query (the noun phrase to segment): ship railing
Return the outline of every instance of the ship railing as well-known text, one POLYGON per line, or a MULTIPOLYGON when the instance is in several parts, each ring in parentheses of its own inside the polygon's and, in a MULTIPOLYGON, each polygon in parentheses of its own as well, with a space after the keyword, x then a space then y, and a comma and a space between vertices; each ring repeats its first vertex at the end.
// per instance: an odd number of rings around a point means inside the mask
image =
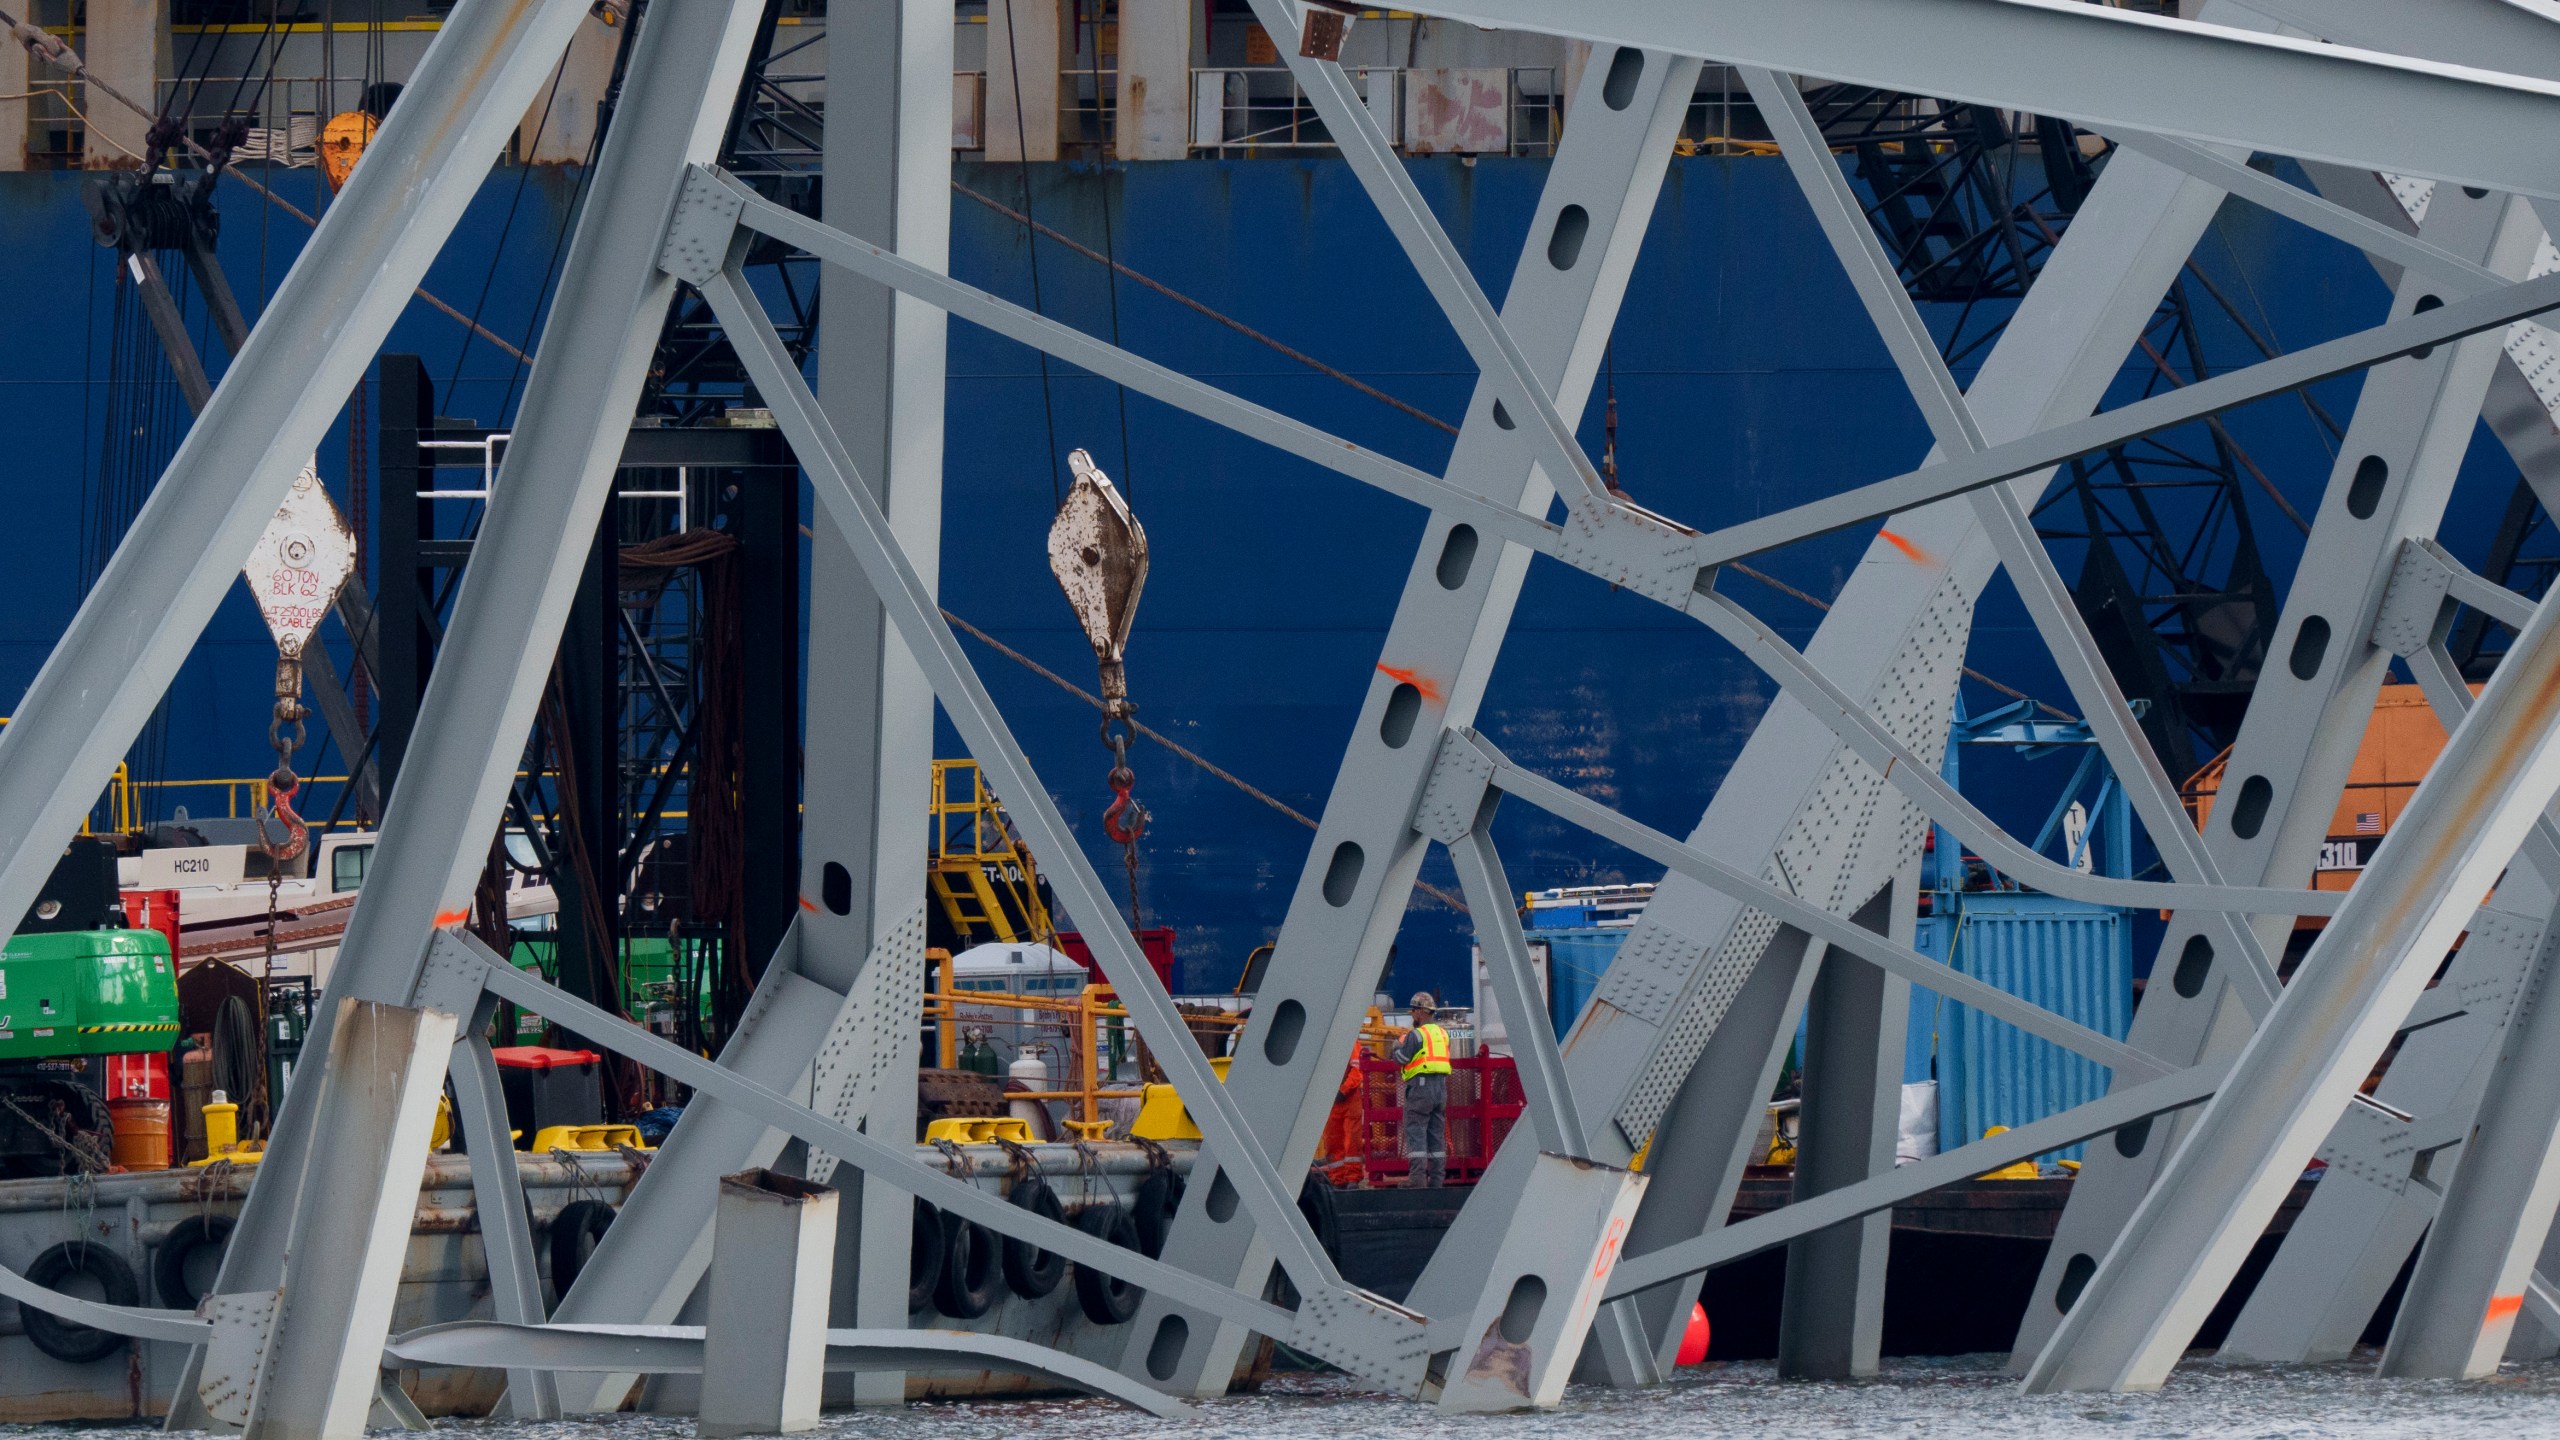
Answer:
MULTIPOLYGON (((1085 1138, 1100 1138, 1113 1122, 1103 1114, 1102 1101, 1142 1099, 1144 1086, 1103 1082, 1105 1035, 1134 1036, 1127 1011, 1107 985, 1088 984, 1072 996, 1017 995, 996 991, 959 990, 952 956, 939 948, 927 953, 939 972, 938 988, 926 991, 924 1017, 937 1031, 938 1063, 942 1069, 958 1069, 962 1029, 973 1023, 989 1023, 991 1012, 1015 1011, 1031 1024, 1044 1017, 1069 1034, 1068 1074, 1051 1076, 1038 1098, 1043 1102, 1065 1102, 1070 1108, 1069 1127, 1085 1138)), ((1194 1035, 1216 1054, 1224 1054, 1249 1017, 1244 1015, 1185 1010, 1184 1017, 1194 1035)))
MULTIPOLYGON (((1347 70, 1382 134, 1404 153, 1551 155, 1561 136, 1564 108, 1560 71, 1552 66, 1467 68, 1358 67, 1347 70)), ((1192 153, 1211 156, 1337 149, 1337 144, 1290 71, 1281 66, 1199 67, 1192 71, 1192 153)))
POLYGON ((417 491, 419 499, 451 499, 488 501, 505 446, 511 439, 511 432, 495 432, 476 439, 422 440, 416 442, 419 449, 446 451, 478 451, 482 483, 477 489, 439 488, 417 491))

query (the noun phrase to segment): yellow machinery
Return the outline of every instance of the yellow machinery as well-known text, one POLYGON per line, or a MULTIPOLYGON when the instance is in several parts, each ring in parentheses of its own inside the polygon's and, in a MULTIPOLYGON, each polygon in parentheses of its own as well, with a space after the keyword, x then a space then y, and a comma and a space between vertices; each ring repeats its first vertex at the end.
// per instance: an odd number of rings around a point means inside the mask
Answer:
POLYGON ((929 883, 934 899, 964 946, 988 942, 1050 943, 1055 933, 1031 855, 1019 842, 974 759, 935 760, 932 775, 929 883))

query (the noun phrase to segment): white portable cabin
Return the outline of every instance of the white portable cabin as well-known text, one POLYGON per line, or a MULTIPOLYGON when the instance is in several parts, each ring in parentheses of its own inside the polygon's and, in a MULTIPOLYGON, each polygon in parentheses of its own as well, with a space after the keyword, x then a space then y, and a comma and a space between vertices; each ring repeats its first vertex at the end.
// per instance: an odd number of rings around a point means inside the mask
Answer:
MULTIPOLYGON (((1021 998, 1072 1001, 1089 983, 1086 969, 1060 950, 1037 944, 993 941, 959 953, 953 960, 953 984, 957 991, 1008 995, 1021 998)), ((963 1003, 956 1007, 958 1023, 965 1029, 983 1029, 998 1052, 999 1068, 1009 1067, 1027 1045, 1046 1061, 1053 1082, 1068 1072, 1074 1028, 1065 1013, 1028 1011, 1007 1006, 973 1007, 963 1003)))

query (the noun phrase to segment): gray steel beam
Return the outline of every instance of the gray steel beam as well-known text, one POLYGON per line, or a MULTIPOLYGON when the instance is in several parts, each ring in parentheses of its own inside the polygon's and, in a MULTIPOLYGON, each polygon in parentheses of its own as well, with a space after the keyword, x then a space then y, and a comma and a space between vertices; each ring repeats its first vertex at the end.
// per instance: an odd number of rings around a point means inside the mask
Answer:
MULTIPOLYGON (((1228 1087, 1279 1165, 1306 1165, 1323 1131, 1335 1079, 1342 1074, 1425 852, 1411 821, 1435 759, 1431 739, 1443 725, 1471 721, 1502 641, 1531 553, 1480 520, 1433 512, 1423 532, 1276 943, 1274 958, 1230 1069, 1228 1087), (1361 858, 1345 894, 1327 884, 1345 847, 1361 858)), ((1631 77, 1619 99, 1580 104, 1559 146, 1506 292, 1502 315, 1562 416, 1582 415, 1699 71, 1694 62, 1638 51, 1593 56, 1594 75, 1631 77), (1568 207, 1587 215, 1589 231, 1571 266, 1557 267, 1545 242, 1568 207)), ((1445 473, 1494 495, 1523 520, 1543 515, 1555 496, 1548 476, 1524 456, 1496 418, 1493 386, 1478 381, 1445 473)), ((1228 1282, 1259 1287, 1271 1270, 1268 1250, 1207 1216, 1203 1186, 1188 1191, 1164 1250, 1166 1260, 1228 1282)), ((1180 1394, 1223 1394, 1250 1335, 1191 1312, 1181 1358, 1166 1386, 1180 1394)), ((1153 1293, 1143 1302, 1132 1333, 1152 1337, 1181 1311, 1153 1293)), ((1131 1345, 1123 1372, 1144 1379, 1147 1346, 1131 1345)))
POLYGON ((1430 0, 1421 13, 1487 26, 1635 46, 1932 96, 2167 134, 2550 198, 2560 196, 2560 94, 2547 83, 2505 74, 2499 60, 2484 61, 2488 72, 2056 0, 1812 0, 1776 7, 1745 0, 1583 0, 1563 8, 1542 0, 1430 0))
POLYGON ((2204 418, 2251 400, 2431 349, 2560 307, 2560 276, 2548 276, 2412 313, 2401 310, 2385 325, 2299 350, 2067 424, 2039 430, 2023 438, 1707 533, 1697 541, 1701 564, 1715 564, 1883 517, 2052 467, 2064 461, 2204 418))
MULTIPOLYGON (((1870 965, 1838 963, 1826 955, 1807 998, 1798 1139, 1790 1207, 1894 1171, 1912 981, 1870 965)), ((1788 1245, 1778 1340, 1778 1369, 1783 1378, 1837 1379, 1873 1376, 1879 1369, 1891 1211, 1877 1209, 1852 1221, 1797 1236, 1788 1245)), ((1851 921, 1907 946, 1916 935, 1915 864, 1861 908, 1851 921)))
MULTIPOLYGON (((851 994, 866 957, 923 901, 933 747, 933 694, 833 527, 817 526, 811 540, 810 625, 829 659, 808 673, 805 794, 825 799, 803 811, 801 895, 826 898, 828 867, 839 866, 852 877, 851 906, 841 914, 825 902, 802 912, 799 955, 803 973, 851 994)), ((952 30, 949 7, 924 0, 839 0, 828 13, 825 216, 829 224, 933 270, 947 269, 950 225, 952 30)), ((821 267, 819 334, 817 394, 929 591, 939 587, 947 319, 942 311, 835 267, 821 267)), ((848 1174, 830 1324, 875 1328, 904 1326, 913 1219, 911 1197, 848 1174)), ((871 1134, 913 1134, 915 1087, 901 1083, 870 1086, 862 1113, 871 1134)), ((903 1405, 905 1381, 895 1372, 865 1371, 844 1382, 861 1404, 903 1405)), ((913 964, 921 968, 923 936, 917 933, 913 964)))
POLYGON ((2322 934, 2281 999, 2027 1373, 2030 1391, 2157 1388, 2305 1165, 2378 1057, 2477 903, 2560 789, 2560 606, 2545 605, 2526 629, 2350 894, 2348 906, 2322 934))
POLYGON ((827 1343, 827 1311, 840 1196, 832 1190, 767 1170, 725 1176, 719 1185, 715 1247, 701 1357, 703 1379, 696 1431, 707 1438, 781 1434, 812 1430, 819 1424, 827 1343))
MULTIPOLYGON (((2275 633, 2281 661, 2263 668, 2203 836, 2230 880, 2306 887, 2391 657, 2367 638, 2402 541, 2434 531, 2471 438, 2499 345, 2493 335, 2378 367, 2368 374, 2275 633)), ((2033 1358, 2064 1317, 2063 1297, 2106 1253, 2182 1137, 2183 1123, 2154 1126, 2139 1145, 2098 1147, 2086 1157, 2020 1329, 2013 1369, 2033 1358)), ((2193 1063, 2235 1055, 2250 1033, 2246 1015, 2224 1005, 2225 962, 2198 915, 2173 917, 2154 968, 2171 983, 2151 986, 2132 1023, 2128 1041, 2178 1063, 2193 1063)), ((2536 239, 2530 216, 2509 215, 2509 200, 2447 191, 2425 229, 2431 241, 2506 274, 2520 273, 2536 239)), ((2394 314, 2407 313, 2431 290, 2420 277, 2407 277, 2394 301, 2394 314)), ((2259 928, 2262 946, 2279 946, 2290 927, 2277 922, 2259 928)))
POLYGON ((2203 1065, 2164 1076, 1933 1157, 1671 1246, 1628 1255, 1618 1266, 1606 1292, 1612 1299, 1634 1295, 1890 1207, 1981 1173, 2145 1122, 2206 1100, 2222 1083, 2228 1067, 2203 1065))
POLYGON ((353 1440, 362 1435, 377 1398, 381 1344, 387 1338, 417 1207, 418 1193, 445 1061, 458 1027, 455 1014, 346 996, 336 1000, 331 1025, 341 1043, 329 1049, 323 1070, 301 1067, 301 1083, 287 1091, 317 1112, 312 1131, 332 1142, 325 1184, 291 1171, 260 1177, 262 1182, 305 1180, 287 1199, 293 1254, 319 1263, 287 1266, 279 1291, 258 1299, 269 1308, 268 1332, 260 1349, 244 1430, 265 1440, 353 1440))
MULTIPOLYGON (((547 1318, 539 1264, 535 1254, 500 1077, 484 1029, 493 1016, 495 1001, 476 1006, 467 1018, 450 1066, 456 1113, 456 1127, 468 1148, 478 1226, 488 1270, 493 1318, 502 1323, 539 1325, 547 1318)), ((561 1411, 556 1383, 546 1372, 510 1368, 503 1408, 514 1419, 526 1421, 558 1419, 561 1411)))
MULTIPOLYGON (((566 537, 591 535, 604 503, 673 286, 657 269, 657 240, 690 161, 712 156, 741 76, 757 10, 739 3, 666 8, 642 26, 625 81, 626 107, 600 158, 506 458, 444 641, 450 657, 429 687, 364 892, 351 916, 323 1014, 346 998, 409 1005, 431 934, 466 912, 551 663, 579 572, 566 537)), ((304 1169, 359 1141, 321 1130, 313 1086, 289 1090, 262 1167, 267 1184, 253 1191, 226 1255, 218 1293, 273 1290, 281 1281, 304 1169)), ((382 1336, 336 1325, 319 1305, 285 1307, 276 1341, 350 1354, 378 1352, 382 1336)), ((476 94, 461 134, 484 136, 493 154, 559 53, 552 45, 514 100, 476 94)), ((407 159, 395 114, 367 162, 407 159)), ((430 1057, 391 1057, 430 1083, 446 1060, 442 1045, 430 1057)), ((321 1070, 332 1042, 324 1024, 306 1042, 304 1069, 321 1070)), ((563 43, 584 9, 565 2, 544 10, 563 43)), ((390 1157, 415 1185, 424 1150, 390 1157)), ((256 373, 256 335, 231 374, 256 373)), ((183 1403, 171 1418, 182 1429, 192 1417, 183 1403)), ((272 306, 258 334, 283 321, 272 306)))
MULTIPOLYGON (((2446 0, 2415 10, 2394 0, 2242 0, 2250 10, 2328 41, 2440 63, 2551 80, 2560 78, 2560 16, 2546 0, 2446 0)), ((2388 166, 2357 166, 2369 170, 2388 170, 2388 166)))
POLYGON ((2417 238, 2412 233, 2355 212, 2234 159, 2186 141, 2122 129, 2109 135, 2118 145, 2170 165, 2248 201, 2400 266, 2431 276, 2449 294, 2475 294, 2500 288, 2506 281, 2476 264, 2417 238))
MULTIPOLYGON (((410 1365, 498 1367, 529 1359, 561 1372, 682 1374, 703 1372, 706 1362, 704 1326, 520 1326, 470 1320, 423 1327, 393 1337, 384 1358, 410 1365)), ((825 1364, 829 1372, 900 1372, 912 1369, 980 1371, 1026 1376, 1108 1397, 1161 1419, 1189 1419, 1199 1412, 1123 1380, 1107 1368, 1060 1350, 1001 1335, 945 1329, 835 1329, 825 1331, 825 1364)))
POLYGON ((1501 860, 1482 822, 1448 849, 1460 879, 1502 1014, 1524 1016, 1511 1042, 1524 1099, 1541 1151, 1572 1157, 1586 1156, 1590 1146, 1571 1096, 1554 1035, 1544 1020, 1546 1013, 1501 860))

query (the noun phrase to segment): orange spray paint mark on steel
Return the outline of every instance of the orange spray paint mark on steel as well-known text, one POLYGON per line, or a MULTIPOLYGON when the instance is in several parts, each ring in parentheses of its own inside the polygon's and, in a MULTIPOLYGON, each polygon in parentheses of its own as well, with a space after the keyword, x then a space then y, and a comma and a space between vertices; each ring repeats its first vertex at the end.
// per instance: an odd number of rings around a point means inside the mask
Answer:
POLYGON ((1442 699, 1442 694, 1436 682, 1414 670, 1392 667, 1381 663, 1376 668, 1391 679, 1414 686, 1423 698, 1436 702, 1442 699))
POLYGON ((1915 564, 1923 566, 1933 566, 1938 563, 1936 558, 1926 549, 1888 529, 1881 529, 1878 536, 1915 564))

